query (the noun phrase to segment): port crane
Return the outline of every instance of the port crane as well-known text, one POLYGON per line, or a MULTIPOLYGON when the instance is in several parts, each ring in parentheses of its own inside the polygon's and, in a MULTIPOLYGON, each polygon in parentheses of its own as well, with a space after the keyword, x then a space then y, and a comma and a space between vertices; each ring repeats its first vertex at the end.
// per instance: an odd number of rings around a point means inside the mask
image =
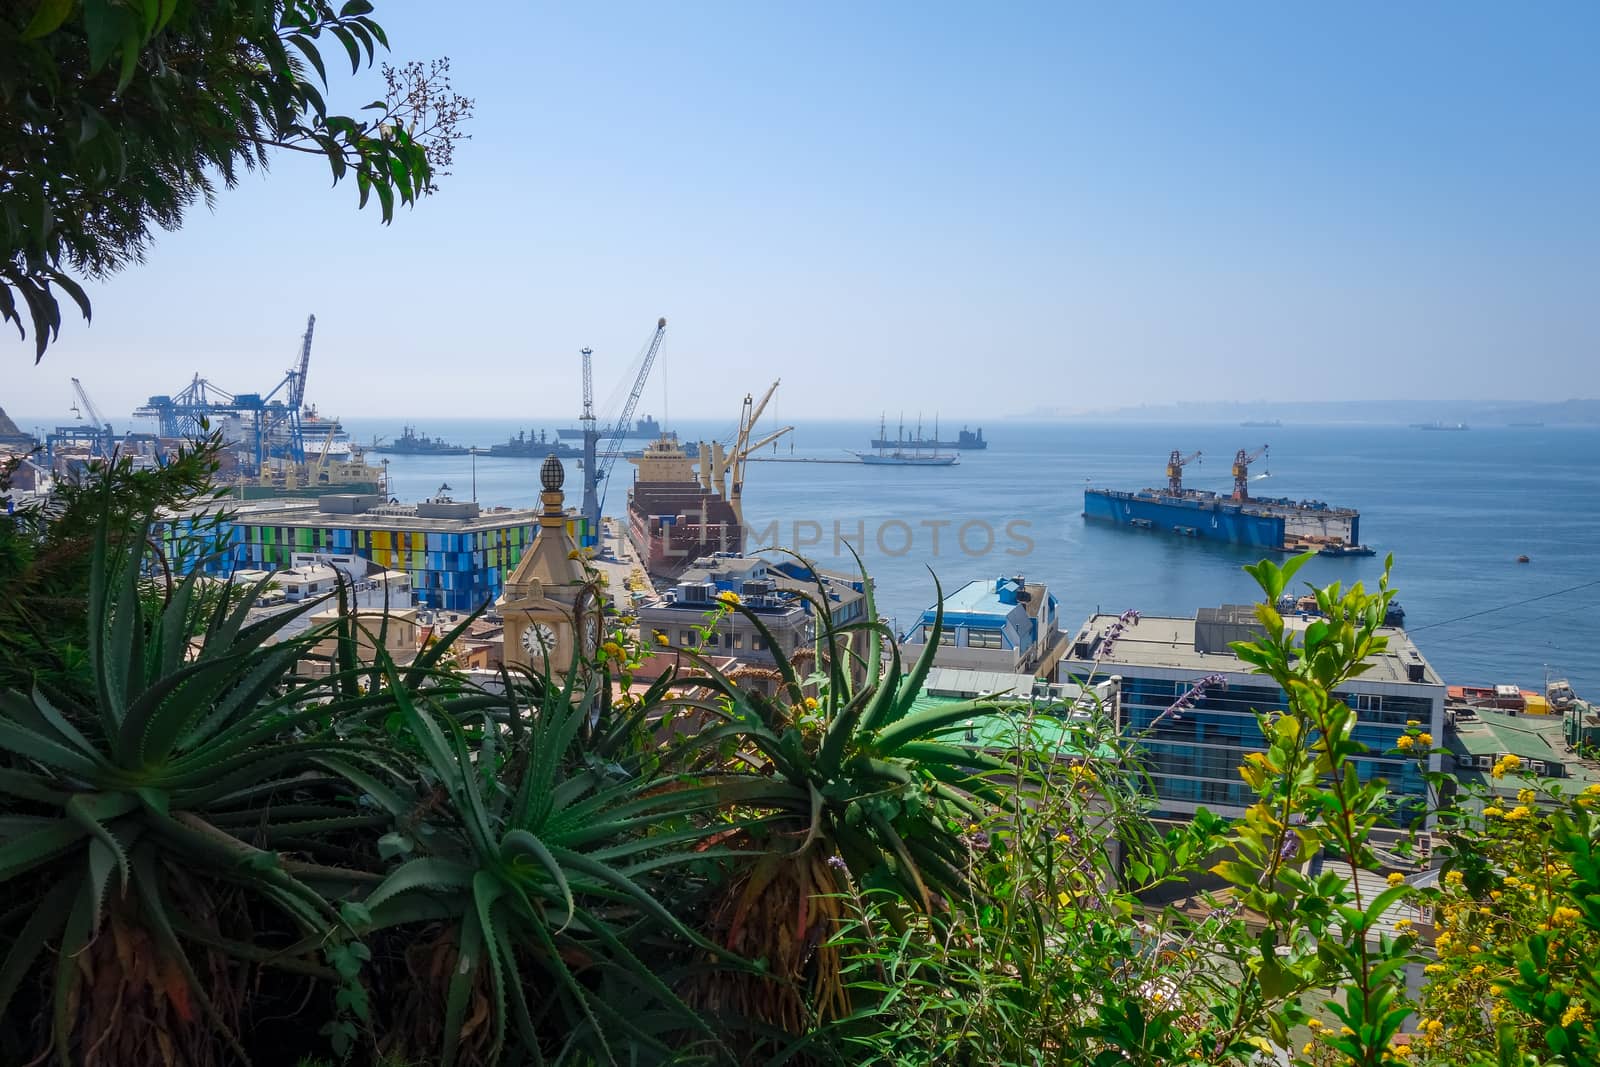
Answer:
POLYGON ((86 416, 92 430, 91 453, 97 457, 110 458, 115 437, 113 428, 102 416, 89 397, 79 378, 72 376, 71 381, 77 400, 73 407, 75 417, 81 420, 86 416))
POLYGON ((794 431, 793 425, 784 426, 753 442, 750 439, 757 423, 780 384, 780 379, 774 381, 757 403, 749 393, 744 397, 738 429, 731 446, 727 448, 720 442, 700 443, 701 484, 709 491, 713 489, 728 501, 739 524, 743 526, 742 489, 748 457, 767 445, 794 431), (732 483, 730 492, 728 481, 730 473, 732 483))
POLYGON ((666 319, 662 316, 650 341, 637 376, 620 414, 609 429, 610 435, 605 452, 597 454, 595 447, 598 440, 592 401, 591 351, 584 350, 584 412, 582 424, 584 431, 584 503, 591 536, 598 539, 605 492, 611 470, 621 452, 623 441, 632 423, 632 419, 664 337, 666 319))
POLYGON ((1202 451, 1196 451, 1187 456, 1183 456, 1179 450, 1173 449, 1170 454, 1166 469, 1169 493, 1173 495, 1180 495, 1183 490, 1182 480, 1184 467, 1190 463, 1200 461, 1202 456, 1202 451))
POLYGON ((1264 445, 1252 452, 1248 452, 1241 448, 1237 452, 1232 465, 1232 473, 1234 480, 1234 487, 1232 497, 1235 501, 1245 501, 1249 499, 1248 483, 1250 478, 1249 469, 1252 463, 1268 454, 1268 446, 1264 445))

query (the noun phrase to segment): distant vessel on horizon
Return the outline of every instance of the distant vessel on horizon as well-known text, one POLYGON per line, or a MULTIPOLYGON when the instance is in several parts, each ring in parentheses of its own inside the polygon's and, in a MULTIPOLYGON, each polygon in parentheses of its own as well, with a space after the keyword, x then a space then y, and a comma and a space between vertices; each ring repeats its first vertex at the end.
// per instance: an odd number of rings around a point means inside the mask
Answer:
POLYGON ((1425 423, 1413 424, 1413 428, 1426 431, 1453 432, 1467 431, 1471 428, 1466 423, 1445 423, 1436 421, 1431 423, 1425 423))
POLYGON ((1274 419, 1270 420, 1248 420, 1240 423, 1240 427, 1251 428, 1281 428, 1282 424, 1280 420, 1274 419))
POLYGON ((419 455, 467 455, 471 450, 467 447, 448 443, 440 439, 417 433, 414 426, 405 426, 399 439, 384 444, 381 440, 375 440, 369 451, 384 453, 419 455))
MULTIPOLYGON (((659 422, 652 416, 647 414, 640 417, 623 435, 623 439, 642 439, 653 441, 662 437, 663 431, 659 422)), ((557 434, 559 438, 582 440, 585 431, 580 427, 559 428, 557 434)), ((613 430, 607 426, 600 431, 601 440, 609 439, 613 430)))
POLYGON ((937 416, 935 422, 934 439, 930 442, 922 438, 920 419, 914 436, 908 439, 905 434, 903 420, 899 425, 896 439, 890 441, 886 434, 886 418, 880 417, 880 434, 874 442, 875 452, 852 452, 861 463, 869 465, 900 466, 952 466, 958 462, 960 456, 956 452, 944 453, 939 452, 937 416))

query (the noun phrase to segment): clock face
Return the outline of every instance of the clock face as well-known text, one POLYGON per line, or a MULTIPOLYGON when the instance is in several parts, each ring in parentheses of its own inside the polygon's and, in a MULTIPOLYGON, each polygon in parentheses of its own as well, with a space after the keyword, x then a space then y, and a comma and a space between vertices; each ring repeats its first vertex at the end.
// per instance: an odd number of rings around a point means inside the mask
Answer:
POLYGON ((521 636, 521 643, 525 651, 532 655, 550 655, 556 647, 557 637, 554 629, 543 623, 535 622, 525 629, 521 636))

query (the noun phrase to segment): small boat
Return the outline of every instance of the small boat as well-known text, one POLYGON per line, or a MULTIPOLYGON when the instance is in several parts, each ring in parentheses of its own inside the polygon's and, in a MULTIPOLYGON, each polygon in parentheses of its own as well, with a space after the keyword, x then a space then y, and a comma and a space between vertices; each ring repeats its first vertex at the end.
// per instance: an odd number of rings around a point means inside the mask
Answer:
POLYGON ((1531 562, 1530 556, 1523 554, 1516 557, 1516 562, 1520 564, 1526 564, 1531 562))

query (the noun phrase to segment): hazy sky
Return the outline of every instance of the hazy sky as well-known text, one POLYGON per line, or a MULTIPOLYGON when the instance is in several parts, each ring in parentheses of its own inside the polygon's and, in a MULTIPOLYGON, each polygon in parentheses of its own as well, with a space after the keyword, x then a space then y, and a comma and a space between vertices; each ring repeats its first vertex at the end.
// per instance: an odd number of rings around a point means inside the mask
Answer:
MULTIPOLYGON (((123 416, 148 393, 177 391, 197 371, 235 392, 270 389, 291 361, 308 311, 319 317, 308 395, 330 414, 576 415, 579 347, 596 349, 598 393, 607 396, 662 314, 669 319, 663 364, 644 405, 659 412, 665 383, 673 415, 733 417, 739 396, 782 375, 782 416, 939 410, 952 423, 987 415, 1186 399, 1410 397, 1554 399, 1600 392, 1600 4, 1222 4, 472 4, 377 0, 397 59, 450 56, 457 89, 477 99, 477 117, 440 194, 386 228, 317 162, 283 157, 160 240, 147 262, 93 288, 95 324, 73 320, 39 368, 16 338, 1 347, 0 404, 22 416, 67 412, 70 375, 80 375, 107 415, 123 416)), ((335 96, 354 107, 374 94, 336 76, 335 96)))

